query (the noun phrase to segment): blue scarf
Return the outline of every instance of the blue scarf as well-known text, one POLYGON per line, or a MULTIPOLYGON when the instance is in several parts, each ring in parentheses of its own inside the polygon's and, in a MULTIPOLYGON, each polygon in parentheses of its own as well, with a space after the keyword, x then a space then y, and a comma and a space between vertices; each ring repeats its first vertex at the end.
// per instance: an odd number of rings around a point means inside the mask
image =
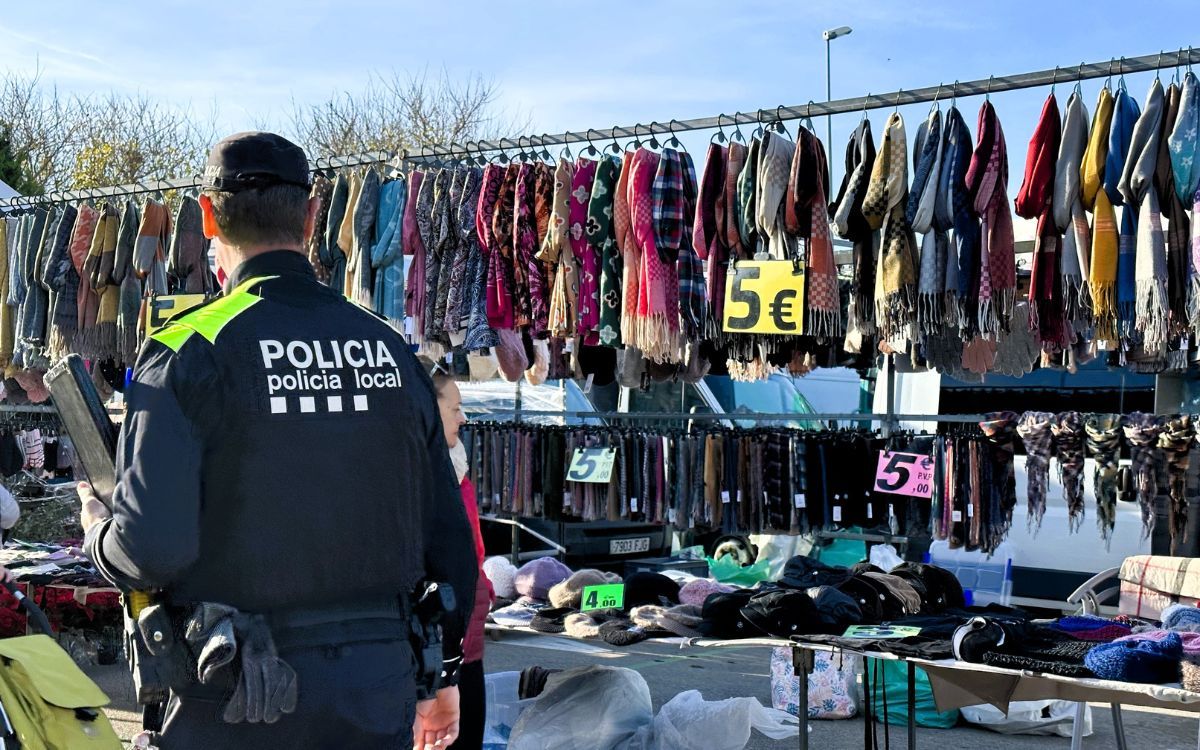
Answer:
POLYGON ((1196 192, 1200 189, 1200 105, 1200 83, 1194 73, 1188 72, 1184 78, 1178 115, 1168 138, 1169 153, 1175 180, 1176 194, 1184 205, 1190 205, 1196 192))
POLYGON ((978 220, 971 210, 972 204, 965 183, 965 177, 972 158, 973 147, 971 134, 959 111, 953 107, 947 111, 945 122, 945 141, 934 226, 939 229, 952 228, 953 234, 948 253, 945 286, 948 293, 956 296, 959 308, 963 313, 963 320, 974 321, 976 317, 973 303, 978 289, 980 249, 980 230, 978 220), (970 305, 971 309, 963 310, 965 305, 970 305))
POLYGON ((1134 311, 1136 299, 1136 252, 1137 222, 1136 209, 1127 205, 1122 211, 1118 249, 1117 300, 1118 332, 1122 339, 1128 339, 1133 333, 1135 315, 1134 311))
MULTIPOLYGON (((1136 101, 1126 91, 1123 84, 1116 93, 1113 118, 1109 138, 1109 145, 1104 173, 1104 187, 1113 206, 1122 206, 1125 200, 1118 188, 1123 173, 1136 122, 1140 116, 1140 109, 1136 101)), ((1121 229, 1124 237, 1124 222, 1121 229)))

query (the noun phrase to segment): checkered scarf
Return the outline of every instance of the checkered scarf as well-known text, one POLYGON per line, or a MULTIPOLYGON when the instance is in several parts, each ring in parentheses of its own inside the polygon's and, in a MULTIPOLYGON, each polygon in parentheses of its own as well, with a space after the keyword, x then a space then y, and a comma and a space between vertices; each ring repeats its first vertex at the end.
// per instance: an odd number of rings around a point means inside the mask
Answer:
POLYGON ((875 255, 874 240, 877 235, 861 212, 866 193, 868 181, 873 170, 876 153, 869 120, 863 119, 848 142, 846 149, 844 177, 836 198, 830 207, 837 236, 852 242, 854 246, 853 256, 854 260, 847 324, 848 330, 868 337, 875 331, 873 295, 875 272, 875 255))
POLYGON ((678 252, 677 247, 671 254, 672 260, 665 263, 656 243, 660 233, 669 242, 673 236, 670 230, 672 224, 678 225, 678 236, 682 238, 683 227, 682 192, 682 169, 677 152, 667 148, 661 156, 649 151, 638 164, 632 179, 630 200, 634 235, 641 252, 634 345, 649 359, 663 363, 678 362, 681 355, 678 338, 679 314, 679 283, 674 258, 678 252), (674 204, 677 199, 679 205, 663 206, 664 202, 674 204), (663 167, 663 161, 674 162, 663 167))
POLYGON ((1069 527, 1072 533, 1081 527, 1085 515, 1084 494, 1084 485, 1085 437, 1083 420, 1079 412, 1069 411, 1058 414, 1056 421, 1050 426, 1053 434, 1054 450, 1058 460, 1060 479, 1063 485, 1069 513, 1069 527))
POLYGON ((1023 414, 1017 426, 1017 431, 1025 446, 1027 457, 1026 469, 1028 478, 1028 521, 1030 529, 1036 530, 1040 528, 1046 507, 1046 495, 1048 486, 1050 458, 1053 452, 1053 433, 1051 428, 1057 419, 1053 413, 1047 412, 1030 411, 1023 414))
POLYGON ((942 138, 942 117, 940 109, 931 109, 930 114, 918 129, 914 145, 914 177, 906 214, 915 231, 922 234, 917 304, 917 321, 922 337, 941 334, 944 324, 944 291, 948 246, 948 238, 945 232, 934 227, 937 212, 938 192, 941 181, 941 166, 946 139, 942 138))
POLYGON ((831 337, 842 333, 841 311, 837 275, 829 229, 826 198, 826 186, 828 182, 828 165, 823 145, 817 136, 802 125, 798 130, 785 201, 785 215, 788 231, 797 234, 807 250, 805 285, 806 306, 805 317, 805 334, 817 337, 831 337))
MULTIPOLYGON (((678 253, 677 270, 679 282, 679 303, 681 331, 688 341, 698 341, 703 334, 707 317, 707 308, 704 267, 692 243, 692 238, 684 231, 678 253)), ((697 190, 695 170, 691 157, 686 151, 680 151, 679 156, 682 168, 683 188, 683 214, 685 218, 693 216, 696 212, 697 190)))
POLYGON ((737 183, 737 216, 739 233, 744 253, 751 257, 758 252, 759 236, 756 218, 756 206, 757 184, 762 140, 756 137, 751 139, 746 158, 737 183))
POLYGON ((1125 437, 1130 446, 1135 487, 1140 508, 1143 525, 1143 539, 1148 539, 1155 525, 1154 505, 1157 494, 1157 483, 1158 457, 1156 453, 1159 439, 1164 427, 1163 418, 1156 415, 1136 412, 1127 416, 1123 428, 1125 437))
POLYGON ((890 338, 904 334, 913 317, 916 278, 915 273, 915 239, 905 213, 907 201, 907 144, 903 119, 897 111, 888 118, 879 154, 875 162, 862 208, 863 214, 872 228, 883 230, 879 269, 876 276, 875 295, 876 320, 883 337, 890 338))
POLYGON ((973 197, 974 210, 981 218, 981 255, 986 255, 986 260, 981 257, 978 290, 978 325, 981 333, 991 337, 1008 328, 1015 302, 1016 279, 1014 244, 1012 219, 1006 193, 1008 178, 1007 154, 1003 131, 997 115, 990 102, 985 101, 979 112, 977 143, 965 181, 973 197))
POLYGON ((755 199, 756 220, 760 235, 768 241, 768 253, 774 259, 794 259, 798 253, 798 238, 787 226, 785 207, 793 158, 796 146, 786 135, 768 131, 764 135, 761 148, 757 183, 757 195, 755 199))
POLYGON ((988 537, 998 542, 1006 536, 1011 526, 1013 511, 1017 503, 1014 463, 1016 430, 1020 416, 1010 411, 990 413, 979 425, 987 439, 991 468, 991 480, 989 490, 993 498, 991 503, 997 510, 989 519, 988 537))
POLYGON ((1183 541, 1187 528, 1188 515, 1186 491, 1186 478, 1190 462, 1190 456, 1196 435, 1191 416, 1183 415, 1170 420, 1165 424, 1159 437, 1158 445, 1166 461, 1170 502, 1170 523, 1171 555, 1177 554, 1177 546, 1183 541))
POLYGON ((652 186, 652 211, 654 226, 655 245, 660 261, 665 264, 675 262, 690 218, 685 211, 684 169, 679 151, 667 147, 662 154, 652 186))
POLYGON ((1181 339, 1188 334, 1189 309, 1188 304, 1190 286, 1189 271, 1190 222, 1186 207, 1179 197, 1175 184, 1175 174, 1171 160, 1170 134, 1173 124, 1178 121, 1181 104, 1181 88, 1173 82, 1166 92, 1166 107, 1162 120, 1158 155, 1156 161, 1154 183, 1160 202, 1163 216, 1168 222, 1166 229, 1167 261, 1168 334, 1170 338, 1169 367, 1175 371, 1187 368, 1187 347, 1181 339))
POLYGON ((1088 417, 1085 423, 1085 434, 1088 453, 1095 461, 1093 481, 1097 504, 1098 524, 1102 538, 1107 545, 1111 542, 1112 532, 1115 524, 1117 493, 1117 480, 1119 465, 1122 428, 1122 417, 1118 415, 1094 415, 1088 417))

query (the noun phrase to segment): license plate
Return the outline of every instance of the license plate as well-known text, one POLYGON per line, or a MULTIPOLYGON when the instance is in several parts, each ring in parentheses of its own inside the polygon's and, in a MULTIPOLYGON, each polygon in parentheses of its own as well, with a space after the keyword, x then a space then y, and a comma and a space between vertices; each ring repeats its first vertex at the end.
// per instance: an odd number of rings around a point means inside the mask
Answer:
POLYGON ((623 539, 610 540, 610 554, 616 555, 621 554, 627 554, 643 552, 648 552, 650 547, 650 537, 639 537, 641 538, 623 539))

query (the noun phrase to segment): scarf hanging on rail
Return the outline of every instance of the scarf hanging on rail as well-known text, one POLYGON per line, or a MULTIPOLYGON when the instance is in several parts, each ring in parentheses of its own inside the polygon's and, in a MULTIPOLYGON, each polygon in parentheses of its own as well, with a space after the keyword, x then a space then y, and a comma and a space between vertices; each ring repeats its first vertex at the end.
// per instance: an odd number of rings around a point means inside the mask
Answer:
POLYGON ((1191 416, 1184 415, 1168 420, 1162 429, 1159 439, 1159 447, 1164 455, 1170 504, 1169 511, 1171 554, 1176 555, 1179 547, 1185 541, 1188 519, 1186 488, 1187 476, 1193 444, 1196 438, 1196 434, 1191 416))
POLYGON ((846 149, 844 176, 836 199, 830 207, 838 236, 853 243, 853 266, 847 322, 848 339, 861 339, 872 336, 875 329, 874 298, 876 251, 876 233, 862 211, 870 177, 873 172, 876 153, 869 119, 863 118, 851 137, 846 149))
POLYGON ((767 130, 763 137, 757 182, 757 194, 755 200, 756 221, 760 236, 765 239, 767 252, 773 260, 786 260, 796 258, 798 253, 798 238, 788 228, 785 206, 791 172, 791 166, 797 145, 784 134, 767 130))
POLYGON ((1166 229, 1168 330, 1169 343, 1168 369, 1178 371, 1186 370, 1188 345, 1183 339, 1188 335, 1190 279, 1190 221, 1185 204, 1181 202, 1176 190, 1169 141, 1172 124, 1177 122, 1181 106, 1181 88, 1173 82, 1166 92, 1164 113, 1161 123, 1154 179, 1154 186, 1160 201, 1163 217, 1168 221, 1166 229))
POLYGON ((1158 156, 1164 100, 1161 82, 1155 78, 1148 93, 1145 107, 1135 125, 1119 187, 1129 209, 1137 213, 1134 265, 1135 273, 1134 324, 1147 354, 1156 358, 1165 358, 1167 341, 1167 286, 1166 249, 1158 194, 1154 186, 1155 167, 1158 156))
POLYGON ((1107 158, 1115 101, 1110 89, 1106 86, 1100 92, 1090 131, 1081 169, 1081 200, 1085 209, 1093 213, 1088 282, 1097 339, 1111 343, 1116 341, 1116 291, 1118 243, 1115 212, 1105 187, 1107 158))
POLYGON ((708 147, 700 183, 692 235, 693 247, 698 258, 707 263, 706 291, 709 302, 709 313, 704 322, 704 333, 707 338, 717 338, 721 329, 726 276, 725 270, 728 260, 726 248, 726 238, 722 231, 728 150, 722 145, 711 141, 708 147))
POLYGON ((908 326, 912 323, 915 291, 915 240, 905 214, 907 201, 907 146, 903 118, 895 111, 888 119, 882 144, 872 172, 862 210, 872 229, 883 229, 874 294, 876 320, 882 338, 891 339, 906 335, 908 326))
POLYGON ((131 200, 126 200, 122 210, 111 278, 118 287, 117 345, 118 361, 132 367, 136 360, 140 342, 139 321, 143 296, 142 285, 133 268, 133 257, 140 217, 136 204, 131 200))
POLYGON ((614 217, 617 239, 623 261, 623 283, 624 295, 621 328, 622 339, 626 347, 636 347, 638 318, 637 309, 640 292, 641 249, 634 233, 633 220, 635 209, 633 188, 635 171, 639 170, 646 151, 639 149, 624 154, 621 175, 617 185, 618 194, 614 200, 614 217))
POLYGON ((1062 238, 1053 215, 1053 195, 1056 163, 1061 144, 1061 118, 1053 90, 1044 104, 1041 116, 1030 141, 1023 182, 1014 204, 1018 217, 1037 220, 1037 232, 1029 293, 1030 311, 1030 325, 1037 329, 1045 351, 1053 356, 1067 344, 1063 322, 1062 283, 1059 266, 1062 238))
MULTIPOLYGON (((419 221, 419 202, 424 189, 426 173, 415 170, 409 177, 409 186, 402 228, 402 245, 404 254, 412 259, 409 264, 405 287, 405 312, 412 320, 412 329, 418 333, 423 330, 425 296, 423 287, 425 276, 425 260, 426 254, 419 221)), ((335 198, 331 205, 330 221, 333 221, 333 210, 337 192, 335 187, 335 198)))
POLYGON ((483 255, 477 230, 477 212, 482 183, 482 169, 472 167, 466 175, 457 214, 457 227, 461 249, 459 254, 465 256, 461 284, 454 283, 458 271, 452 279, 452 301, 447 313, 446 329, 453 332, 465 327, 463 346, 470 352, 495 346, 499 341, 486 323, 486 261, 483 255), (461 297, 456 310, 453 298, 456 289, 460 291, 461 297))
POLYGON ((980 268, 978 290, 978 329, 985 337, 994 339, 1000 331, 1007 331, 1015 302, 1016 280, 1013 228, 1007 193, 1008 171, 1005 138, 997 115, 989 100, 984 102, 979 112, 977 142, 965 181, 972 196, 975 213, 981 217, 980 268))
POLYGON ((649 360, 661 363, 679 362, 678 329, 678 276, 674 261, 678 248, 658 247, 658 236, 678 221, 670 217, 683 213, 677 202, 682 200, 682 169, 677 152, 666 148, 662 155, 640 148, 641 158, 635 160, 630 182, 630 197, 631 225, 635 244, 639 247, 638 284, 633 343, 649 360), (660 230, 659 219, 665 222, 660 230))
POLYGON ((328 284, 330 279, 329 269, 326 264, 328 253, 326 238, 326 232, 333 189, 333 183, 325 175, 318 173, 313 175, 310 199, 317 200, 316 220, 312 234, 306 239, 304 251, 319 282, 328 284))
POLYGON ((548 329, 550 289, 546 282, 544 266, 536 257, 540 245, 538 233, 540 224, 537 213, 539 203, 545 205, 544 199, 539 200, 539 190, 543 189, 547 180, 547 165, 540 163, 523 163, 519 168, 515 193, 514 248, 516 253, 517 277, 524 279, 524 287, 518 286, 518 291, 529 295, 528 315, 529 333, 536 339, 541 340, 548 329))
POLYGON ((992 480, 987 486, 995 513, 989 525, 988 542, 989 552, 1001 543, 1011 527, 1013 512, 1017 503, 1014 461, 1018 416, 1015 412, 1004 411, 990 414, 979 425, 988 443, 988 454, 992 467, 991 475, 992 480))
MULTIPOLYGON (((683 190, 683 208, 681 220, 677 269, 679 292, 679 312, 681 332, 686 343, 692 348, 697 347, 702 336, 708 314, 707 309, 704 267, 693 246, 693 239, 688 226, 688 218, 695 215, 697 200, 697 184, 694 164, 689 153, 681 149, 679 156, 682 168, 683 190)), ((680 361, 688 361, 686 357, 680 361)))
POLYGON ((1116 299, 1117 331, 1125 350, 1134 343, 1135 306, 1137 295, 1136 287, 1137 205, 1126 205, 1126 197, 1120 187, 1123 182, 1135 125, 1141 114, 1137 104, 1121 85, 1116 95, 1107 159, 1105 166, 1104 188, 1114 207, 1123 206, 1118 238, 1116 299))
POLYGON ((800 238, 807 253, 805 284, 805 334, 820 338, 831 338, 842 334, 841 307, 837 274, 827 212, 826 189, 829 180, 828 165, 824 148, 819 139, 811 130, 801 125, 798 130, 785 201, 785 218, 788 231, 800 238))
MULTIPOLYGON (((340 293, 344 291, 346 254, 340 243, 341 229, 350 195, 350 182, 345 172, 339 172, 334 181, 327 216, 325 238, 323 244, 325 251, 322 261, 329 275, 331 288, 340 293)), ((149 204, 143 212, 144 217, 149 215, 149 204)))
POLYGON ((759 243, 760 239, 757 220, 756 206, 757 186, 763 139, 756 136, 751 139, 745 162, 739 176, 737 186, 737 216, 740 239, 746 257, 752 257, 760 251, 759 243))
POLYGON ((1027 457, 1029 528, 1033 530, 1040 529, 1046 507, 1046 496, 1048 485, 1050 460, 1053 450, 1053 434, 1051 428, 1056 419, 1054 413, 1030 411, 1023 415, 1017 429, 1026 449, 1027 457))
POLYGON ((1090 415, 1085 422, 1085 430, 1088 455, 1095 459, 1093 482, 1097 505, 1097 520, 1101 535, 1106 544, 1110 544, 1116 517, 1117 485, 1119 466, 1121 437, 1123 432, 1122 417, 1118 415, 1090 415))
POLYGON ((917 305, 917 323, 922 338, 942 333, 945 325, 945 280, 948 250, 948 237, 946 232, 951 225, 938 225, 937 218, 942 159, 947 139, 942 136, 942 117, 940 109, 934 108, 918 129, 914 145, 914 182, 907 209, 907 216, 915 232, 922 234, 917 305))
POLYGON ((371 251, 375 235, 376 216, 378 212, 381 185, 379 173, 373 168, 368 168, 365 172, 359 186, 358 196, 351 219, 351 243, 347 259, 346 282, 345 288, 350 300, 368 309, 374 308, 373 289, 371 274, 371 251))
POLYGON ((1180 201, 1186 205, 1192 202, 1196 192, 1200 190, 1200 81, 1190 69, 1184 76, 1178 114, 1168 138, 1171 165, 1174 173, 1175 188, 1180 201))
POLYGON ((493 322, 493 327, 513 330, 528 323, 528 297, 522 297, 517 275, 518 265, 515 260, 513 240, 515 209, 515 192, 519 166, 511 163, 499 168, 499 182, 495 199, 491 203, 491 234, 495 249, 495 278, 497 286, 496 295, 505 299, 504 304, 510 312, 505 325, 499 326, 493 322))
POLYGON ((597 164, 591 190, 587 214, 586 231, 588 243, 592 251, 597 279, 595 290, 597 343, 612 347, 619 338, 619 320, 614 320, 613 312, 618 311, 620 301, 617 296, 619 285, 613 272, 612 261, 616 254, 616 241, 612 222, 614 196, 618 179, 619 162, 607 156, 602 156, 597 164))
POLYGON ((378 213, 370 248, 370 277, 366 280, 373 285, 371 296, 374 311, 388 320, 389 324, 398 331, 403 332, 404 322, 404 258, 402 250, 402 227, 404 210, 407 194, 407 181, 403 179, 390 179, 382 185, 379 192, 378 213))
POLYGON ((1056 164, 1053 204, 1054 223, 1058 232, 1063 234, 1063 245, 1059 263, 1065 334, 1068 344, 1073 343, 1091 329, 1091 299, 1086 281, 1089 277, 1089 256, 1091 248, 1091 233, 1081 197, 1083 159, 1088 146, 1088 115, 1080 91, 1074 91, 1068 100, 1063 124, 1061 144, 1056 164))
MULTIPOLYGON (((67 205, 64 209, 56 240, 44 268, 42 283, 52 292, 51 309, 49 314, 50 330, 48 340, 48 347, 54 360, 66 355, 71 349, 78 324, 77 310, 79 287, 79 277, 76 273, 71 260, 71 246, 79 214, 77 208, 67 205)), ((138 309, 135 305, 134 349, 136 354, 136 318, 138 309)), ((136 224, 133 229, 136 238, 136 224)))
POLYGON ((1084 492, 1085 431, 1083 417, 1077 412, 1069 411, 1058 414, 1056 420, 1050 427, 1053 434, 1054 452, 1058 460, 1060 479, 1063 485, 1065 499, 1068 507, 1069 529, 1072 533, 1077 532, 1082 525, 1085 513, 1084 492))
POLYGON ((1160 435, 1163 429, 1163 419, 1157 415, 1135 412, 1125 418, 1123 427, 1125 438, 1130 445, 1135 490, 1143 524, 1143 539, 1148 539, 1155 525, 1154 503, 1157 496, 1157 459, 1155 453, 1160 435))
POLYGON ((115 354, 117 342, 116 327, 119 298, 119 290, 109 284, 115 254, 120 218, 112 204, 105 204, 102 208, 83 269, 82 283, 88 285, 95 295, 80 320, 77 341, 77 350, 84 358, 99 360, 111 359, 115 354))
POLYGON ((599 265, 596 249, 588 239, 588 210, 598 166, 596 161, 580 157, 575 163, 569 207, 569 231, 570 247, 578 268, 577 326, 576 331, 584 345, 594 345, 598 343, 598 329, 600 312, 599 287, 599 265))
POLYGON ((947 244, 944 288, 945 300, 945 320, 948 330, 960 330, 963 341, 972 338, 977 327, 977 308, 980 265, 980 227, 966 183, 966 178, 972 158, 972 139, 969 129, 957 108, 953 106, 947 112, 944 133, 943 163, 940 175, 935 220, 937 227, 952 230, 947 244))
POLYGON ((560 156, 555 169, 551 212, 546 235, 538 254, 539 259, 554 269, 548 324, 552 336, 566 338, 575 334, 577 321, 577 276, 575 270, 575 262, 570 243, 570 220, 571 198, 574 176, 574 163, 560 156))

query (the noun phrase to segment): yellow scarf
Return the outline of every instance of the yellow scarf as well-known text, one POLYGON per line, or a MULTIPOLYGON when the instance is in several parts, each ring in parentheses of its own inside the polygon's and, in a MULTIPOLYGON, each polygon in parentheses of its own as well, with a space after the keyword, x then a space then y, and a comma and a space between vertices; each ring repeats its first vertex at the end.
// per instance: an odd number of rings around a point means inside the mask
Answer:
POLYGON ((1101 90, 1091 126, 1090 135, 1081 165, 1081 200, 1085 208, 1090 211, 1095 206, 1098 192, 1102 192, 1102 186, 1112 118, 1114 109, 1114 97, 1106 86, 1101 90))
POLYGON ((1118 247, 1118 234, 1115 212, 1106 192, 1101 188, 1095 195, 1094 216, 1089 280, 1098 340, 1116 341, 1116 309, 1115 288, 1117 273, 1118 247))

